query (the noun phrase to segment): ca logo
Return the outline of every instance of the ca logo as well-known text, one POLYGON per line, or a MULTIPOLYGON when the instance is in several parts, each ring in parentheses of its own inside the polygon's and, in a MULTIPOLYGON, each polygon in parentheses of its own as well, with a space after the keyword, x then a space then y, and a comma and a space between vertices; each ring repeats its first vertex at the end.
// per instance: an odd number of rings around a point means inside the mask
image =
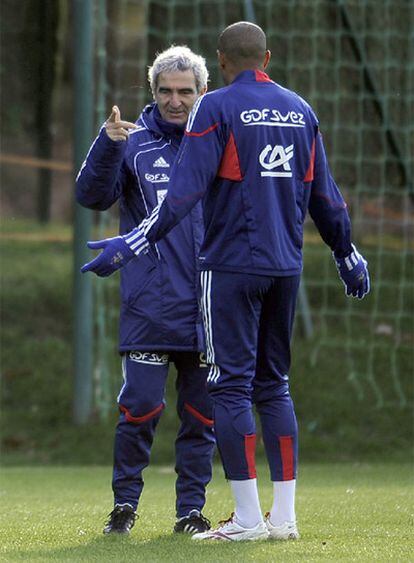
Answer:
POLYGON ((261 176, 284 177, 292 177, 292 173, 289 161, 293 156, 293 144, 285 148, 281 145, 277 145, 272 148, 272 145, 268 144, 262 151, 259 156, 259 161, 261 165, 266 171, 261 171, 261 176), (279 170, 274 170, 275 168, 279 168, 279 170))

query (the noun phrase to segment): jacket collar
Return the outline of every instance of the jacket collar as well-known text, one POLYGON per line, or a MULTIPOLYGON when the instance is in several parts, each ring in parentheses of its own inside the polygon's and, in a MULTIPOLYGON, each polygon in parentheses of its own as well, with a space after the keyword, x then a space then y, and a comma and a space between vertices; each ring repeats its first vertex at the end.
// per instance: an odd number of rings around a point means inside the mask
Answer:
POLYGON ((156 103, 155 102, 146 106, 141 113, 140 119, 145 127, 153 133, 161 137, 176 140, 180 143, 186 126, 180 126, 167 122, 162 119, 156 103))
POLYGON ((254 70, 247 70, 243 71, 236 76, 232 83, 239 82, 268 82, 272 83, 273 82, 265 72, 261 70, 256 69, 254 70))

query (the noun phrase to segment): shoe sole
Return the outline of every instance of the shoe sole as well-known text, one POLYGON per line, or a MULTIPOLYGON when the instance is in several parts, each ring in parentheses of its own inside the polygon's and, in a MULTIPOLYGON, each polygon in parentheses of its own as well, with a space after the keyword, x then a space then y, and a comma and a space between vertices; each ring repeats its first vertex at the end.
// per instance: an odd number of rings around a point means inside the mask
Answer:
POLYGON ((269 533, 264 533, 253 537, 240 537, 236 539, 236 537, 229 537, 224 535, 220 535, 208 537, 192 537, 193 540, 198 541, 202 541, 206 540, 213 541, 226 541, 230 542, 241 541, 252 541, 269 540, 269 533))

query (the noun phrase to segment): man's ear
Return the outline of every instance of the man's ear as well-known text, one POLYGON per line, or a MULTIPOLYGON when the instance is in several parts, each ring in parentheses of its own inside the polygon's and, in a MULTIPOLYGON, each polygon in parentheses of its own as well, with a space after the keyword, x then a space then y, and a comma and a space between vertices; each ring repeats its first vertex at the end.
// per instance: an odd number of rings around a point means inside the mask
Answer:
POLYGON ((270 50, 266 50, 264 59, 263 63, 263 67, 265 70, 270 61, 271 57, 271 52, 270 50))
POLYGON ((220 68, 224 69, 226 66, 227 61, 225 55, 218 50, 217 51, 217 56, 220 68))
POLYGON ((206 86, 200 90, 199 94, 200 96, 205 94, 207 91, 208 87, 206 86))

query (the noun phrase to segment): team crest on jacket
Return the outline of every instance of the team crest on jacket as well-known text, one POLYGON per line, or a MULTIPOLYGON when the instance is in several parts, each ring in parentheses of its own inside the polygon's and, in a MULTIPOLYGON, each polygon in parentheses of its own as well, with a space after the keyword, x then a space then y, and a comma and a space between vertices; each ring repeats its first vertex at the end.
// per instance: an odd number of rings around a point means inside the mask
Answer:
POLYGON ((262 177, 270 176, 273 177, 292 177, 292 171, 289 162, 294 154, 293 150, 294 148, 293 144, 286 147, 286 148, 281 145, 276 145, 273 147, 269 144, 260 152, 259 159, 260 165, 266 170, 261 172, 262 177))
POLYGON ((157 190, 157 204, 160 205, 161 205, 167 194, 168 190, 166 189, 161 189, 157 190))

